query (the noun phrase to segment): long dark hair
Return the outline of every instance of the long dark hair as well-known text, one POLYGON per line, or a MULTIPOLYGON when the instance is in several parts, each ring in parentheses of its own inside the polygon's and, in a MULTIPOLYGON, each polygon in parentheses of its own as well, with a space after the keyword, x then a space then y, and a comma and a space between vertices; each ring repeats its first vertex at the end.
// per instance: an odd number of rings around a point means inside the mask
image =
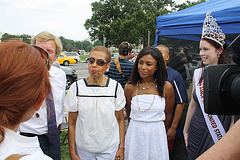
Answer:
POLYGON ((153 47, 145 47, 140 51, 134 64, 133 70, 129 80, 130 85, 131 84, 136 84, 142 79, 138 71, 138 63, 140 59, 144 56, 149 54, 156 59, 157 62, 156 67, 157 69, 154 74, 154 78, 156 79, 157 88, 160 96, 163 97, 163 91, 165 82, 167 78, 167 74, 166 67, 164 61, 164 60, 161 53, 157 48, 153 47))
MULTIPOLYGON (((225 44, 222 46, 218 43, 210 39, 206 38, 202 38, 201 40, 204 40, 208 42, 209 43, 218 50, 219 49, 222 47, 223 48, 223 52, 221 53, 219 58, 218 60, 218 64, 226 64, 226 57, 225 53, 226 55, 225 50, 227 49, 227 45, 225 40, 225 44)), ((204 73, 204 72, 203 68, 202 71, 201 78, 199 80, 199 84, 202 82, 204 73)), ((201 66, 202 68, 206 66, 204 65, 202 61, 201 66)))

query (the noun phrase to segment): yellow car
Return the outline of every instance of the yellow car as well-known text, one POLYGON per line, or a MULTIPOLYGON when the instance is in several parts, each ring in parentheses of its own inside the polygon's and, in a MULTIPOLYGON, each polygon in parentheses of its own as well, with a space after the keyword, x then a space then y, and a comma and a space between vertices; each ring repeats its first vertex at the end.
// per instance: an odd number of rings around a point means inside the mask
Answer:
POLYGON ((58 58, 57 57, 57 61, 62 65, 67 66, 70 64, 73 64, 78 62, 73 58, 69 57, 68 58, 65 54, 61 53, 63 54, 60 54, 58 58))

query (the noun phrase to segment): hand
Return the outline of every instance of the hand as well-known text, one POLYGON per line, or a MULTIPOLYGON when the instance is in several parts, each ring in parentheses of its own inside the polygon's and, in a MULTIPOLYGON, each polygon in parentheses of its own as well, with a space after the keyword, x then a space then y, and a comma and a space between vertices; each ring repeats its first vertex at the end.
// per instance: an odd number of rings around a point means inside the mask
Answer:
POLYGON ((167 140, 170 141, 174 139, 176 134, 176 129, 174 128, 169 128, 167 132, 167 140))
POLYGON ((188 131, 187 133, 184 129, 183 133, 186 147, 187 151, 188 149, 188 131))
POLYGON ((115 160, 124 160, 124 148, 122 147, 120 147, 117 152, 115 158, 115 160))
POLYGON ((75 155, 71 155, 71 160, 80 160, 80 159, 77 154, 73 154, 75 155))

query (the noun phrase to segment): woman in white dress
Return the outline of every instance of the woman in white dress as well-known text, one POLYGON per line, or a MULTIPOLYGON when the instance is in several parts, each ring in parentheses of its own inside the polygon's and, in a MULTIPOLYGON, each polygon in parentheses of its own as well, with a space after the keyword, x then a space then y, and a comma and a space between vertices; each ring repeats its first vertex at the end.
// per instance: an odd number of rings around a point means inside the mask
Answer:
POLYGON ((106 69, 110 67, 111 54, 109 50, 102 46, 97 46, 91 50, 89 57, 87 60, 88 66, 89 76, 72 84, 67 94, 65 101, 65 106, 69 113, 69 143, 71 159, 92 160, 98 159, 99 160, 103 160, 124 159, 124 137, 125 131, 123 109, 126 103, 123 90, 120 84, 116 81, 105 76, 104 74, 106 69))
POLYGON ((49 55, 45 50, 37 46, 32 46, 20 41, 8 41, 0 43, 0 57, 1 61, 0 66, 0 159, 3 160, 8 159, 9 156, 15 156, 23 160, 50 160, 51 158, 45 155, 41 149, 37 137, 27 137, 19 135, 17 132, 20 123, 26 121, 32 117, 35 112, 41 107, 43 101, 51 90, 48 71, 49 55))
POLYGON ((166 67, 162 56, 160 51, 153 47, 146 47, 140 51, 137 57, 129 83, 126 85, 124 90, 126 99, 126 109, 127 115, 130 121, 125 140, 125 160, 168 160, 169 158, 167 142, 166 129, 168 129, 172 116, 172 112, 174 104, 174 91, 173 87, 170 83, 166 81, 167 77, 166 67))

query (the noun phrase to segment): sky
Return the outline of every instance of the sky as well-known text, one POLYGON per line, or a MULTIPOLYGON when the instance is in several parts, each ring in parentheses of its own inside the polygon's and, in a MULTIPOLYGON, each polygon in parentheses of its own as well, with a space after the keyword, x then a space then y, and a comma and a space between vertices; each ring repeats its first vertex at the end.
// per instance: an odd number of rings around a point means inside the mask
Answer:
MULTIPOLYGON (((2 34, 6 33, 15 35, 22 34, 35 35, 42 31, 47 31, 57 36, 62 36, 67 39, 71 39, 77 41, 82 41, 89 38, 89 35, 87 31, 84 26, 85 21, 91 18, 92 14, 91 3, 98 0, 34 0, 0 0, 0 12, 1 10, 0 19, 0 31, 2 34)), ((188 1, 186 0, 174 0, 178 4, 188 1)), ((197 1, 195 0, 189 0, 192 1, 197 1)))

